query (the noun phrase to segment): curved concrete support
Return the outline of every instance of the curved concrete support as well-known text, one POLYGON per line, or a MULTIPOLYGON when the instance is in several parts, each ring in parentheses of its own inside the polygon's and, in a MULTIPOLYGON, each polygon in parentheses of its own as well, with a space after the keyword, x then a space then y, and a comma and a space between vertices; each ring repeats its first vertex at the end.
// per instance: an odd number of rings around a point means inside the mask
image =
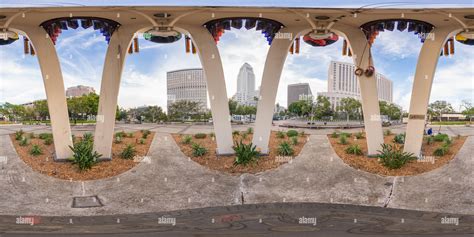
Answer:
POLYGON ((52 129, 55 151, 55 160, 63 161, 68 159, 73 154, 69 146, 73 146, 67 106, 63 79, 59 61, 54 44, 43 29, 39 27, 26 27, 19 29, 26 33, 34 48, 39 62, 43 78, 46 94, 52 129))
POLYGON ((230 114, 228 104, 228 100, 221 58, 216 44, 207 29, 201 26, 180 26, 189 32, 197 49, 206 78, 211 110, 214 126, 215 135, 217 144, 217 153, 222 155, 234 153, 232 135, 232 130, 230 120, 230 114))
POLYGON ((134 33, 140 28, 127 28, 123 26, 115 31, 110 40, 106 55, 105 60, 101 84, 99 105, 94 138, 94 150, 101 154, 103 159, 112 159, 112 145, 114 132, 117 101, 123 68, 128 49, 134 36, 134 33))
POLYGON ((285 28, 280 31, 282 34, 289 33, 290 37, 288 38, 275 38, 272 43, 266 58, 260 90, 260 94, 257 109, 256 121, 254 128, 253 144, 259 149, 261 153, 266 154, 268 153, 268 147, 276 98, 281 75, 288 52, 290 47, 294 41, 295 37, 300 33, 301 29, 289 29, 285 28))
MULTIPOLYGON (((360 87, 362 108, 363 112, 365 129, 368 149, 368 154, 371 155, 377 154, 377 150, 380 148, 380 144, 384 143, 383 136, 378 97, 375 72, 373 76, 368 77, 363 74, 358 78, 360 87)), ((372 59, 370 59, 370 47, 365 36, 361 30, 357 28, 342 26, 338 26, 337 29, 333 29, 337 33, 345 37, 352 51, 354 64, 365 70, 369 65, 369 59, 371 65, 374 65, 372 59)))
POLYGON ((426 39, 421 49, 417 64, 410 103, 409 116, 406 132, 406 137, 404 146, 404 150, 420 157, 427 111, 433 80, 441 49, 450 35, 455 33, 456 28, 452 27, 444 27, 439 28, 435 28, 433 32, 426 39))

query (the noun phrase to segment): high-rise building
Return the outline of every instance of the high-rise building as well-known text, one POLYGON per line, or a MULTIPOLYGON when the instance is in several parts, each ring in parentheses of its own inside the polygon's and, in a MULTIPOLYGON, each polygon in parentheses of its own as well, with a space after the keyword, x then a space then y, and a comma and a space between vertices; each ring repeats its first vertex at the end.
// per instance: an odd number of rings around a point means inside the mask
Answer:
POLYGON ((92 87, 80 85, 76 86, 67 88, 66 93, 66 97, 70 98, 73 97, 79 97, 85 95, 87 95, 91 93, 95 93, 95 91, 93 87, 92 87))
POLYGON ((290 84, 288 85, 287 98, 287 106, 288 108, 291 103, 301 100, 307 100, 312 98, 312 93, 310 87, 308 83, 299 83, 295 84, 290 84))
POLYGON ((249 105, 256 106, 257 102, 256 97, 258 97, 258 92, 255 88, 255 75, 252 67, 248 63, 244 63, 240 69, 237 79, 237 93, 233 96, 233 100, 237 101, 240 105, 249 105))
POLYGON ((185 100, 190 101, 198 102, 201 106, 201 110, 207 110, 207 85, 204 73, 201 68, 196 68, 194 69, 184 69, 167 72, 167 105, 168 109, 171 104, 177 101, 185 100))
MULTIPOLYGON (((359 81, 354 73, 355 69, 355 65, 350 63, 331 61, 328 71, 328 92, 319 92, 318 95, 324 96, 328 97, 331 104, 331 108, 335 110, 338 105, 339 105, 342 98, 351 97, 360 100, 360 92, 359 81)), ((386 102, 392 103, 393 95, 393 82, 380 73, 376 72, 375 75, 378 93, 379 100, 388 101, 386 102)))

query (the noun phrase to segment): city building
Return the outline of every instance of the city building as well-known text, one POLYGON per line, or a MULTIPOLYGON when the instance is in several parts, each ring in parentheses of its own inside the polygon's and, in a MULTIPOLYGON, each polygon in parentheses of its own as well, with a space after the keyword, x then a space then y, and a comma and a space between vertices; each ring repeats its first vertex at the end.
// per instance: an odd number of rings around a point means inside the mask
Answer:
POLYGON ((70 98, 73 97, 79 97, 85 95, 87 95, 91 93, 95 93, 95 91, 93 87, 92 87, 80 85, 76 86, 67 88, 66 93, 66 97, 70 98))
POLYGON ((237 101, 241 105, 246 105, 257 106, 257 99, 259 94, 259 90, 255 90, 255 75, 252 67, 248 63, 244 63, 241 67, 237 79, 237 93, 233 96, 233 100, 237 101))
MULTIPOLYGON (((328 97, 331 103, 331 107, 335 110, 340 103, 342 98, 351 97, 360 100, 360 92, 359 83, 355 74, 354 73, 355 69, 355 65, 350 63, 331 61, 328 71, 328 87, 327 92, 319 92, 317 96, 324 96, 328 97)), ((375 75, 379 100, 388 101, 386 102, 392 103, 393 95, 393 82, 381 74, 376 72, 375 75)))
POLYGON ((188 101, 192 101, 200 103, 202 111, 207 109, 207 85, 204 73, 201 68, 194 68, 192 69, 184 69, 167 72, 167 105, 168 109, 171 104, 177 101, 187 100, 188 101))
POLYGON ((299 83, 295 84, 290 84, 288 85, 287 98, 287 106, 288 108, 290 104, 299 100, 307 100, 312 98, 312 93, 308 83, 299 83))

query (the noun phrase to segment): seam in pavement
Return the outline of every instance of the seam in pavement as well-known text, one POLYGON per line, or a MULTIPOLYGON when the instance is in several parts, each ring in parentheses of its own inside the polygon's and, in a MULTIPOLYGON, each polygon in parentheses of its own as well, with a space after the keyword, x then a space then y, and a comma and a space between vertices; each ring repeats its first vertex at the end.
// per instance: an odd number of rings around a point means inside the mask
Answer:
POLYGON ((391 187, 388 197, 385 198, 384 205, 383 207, 386 208, 389 204, 391 199, 394 194, 395 184, 396 186, 397 177, 394 177, 391 187))
POLYGON ((184 128, 179 131, 178 130, 178 134, 184 133, 185 131, 189 129, 192 125, 191 123, 190 125, 188 125, 184 128))

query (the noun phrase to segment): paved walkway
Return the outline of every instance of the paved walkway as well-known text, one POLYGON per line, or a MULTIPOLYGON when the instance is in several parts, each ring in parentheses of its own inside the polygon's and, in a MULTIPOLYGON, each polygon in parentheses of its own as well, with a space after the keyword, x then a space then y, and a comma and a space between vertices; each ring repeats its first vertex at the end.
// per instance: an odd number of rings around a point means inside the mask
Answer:
POLYGON ((68 215, 77 216, 127 214, 167 211, 214 206, 277 202, 315 202, 338 203, 412 209, 462 214, 474 214, 473 195, 473 162, 472 158, 474 137, 470 137, 453 162, 441 168, 419 176, 402 178, 384 177, 353 169, 342 162, 336 155, 324 135, 312 135, 299 157, 275 170, 269 171, 254 175, 233 176, 208 169, 199 165, 183 155, 169 133, 157 133, 148 154, 152 163, 142 163, 131 170, 116 177, 95 181, 77 182, 60 180, 34 172, 18 158, 7 135, 0 135, 0 155, 9 159, 0 172, 0 215, 28 215, 57 216, 68 215), (86 196, 97 195, 105 206, 93 208, 71 208, 73 197, 86 196))

